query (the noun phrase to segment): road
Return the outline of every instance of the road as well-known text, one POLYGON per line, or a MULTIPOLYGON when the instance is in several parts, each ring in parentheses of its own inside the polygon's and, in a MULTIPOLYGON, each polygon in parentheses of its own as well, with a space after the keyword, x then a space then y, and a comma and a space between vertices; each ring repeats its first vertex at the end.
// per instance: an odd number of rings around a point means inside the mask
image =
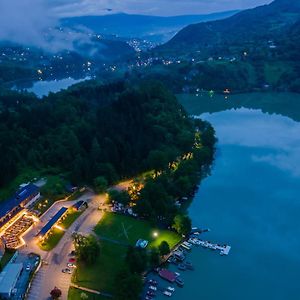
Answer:
MULTIPOLYGON (((40 225, 23 238, 27 243, 27 247, 21 251, 34 252, 40 254, 44 260, 48 262, 48 265, 43 264, 33 280, 28 299, 31 300, 44 300, 49 299, 50 292, 55 286, 62 290, 62 300, 66 300, 71 282, 71 275, 62 273, 62 269, 65 268, 69 258, 69 254, 72 250, 72 238, 71 236, 74 231, 80 232, 84 234, 90 234, 103 216, 104 213, 98 209, 99 205, 105 202, 105 195, 97 196, 91 192, 88 192, 75 201, 84 200, 88 201, 89 206, 83 213, 71 226, 65 233, 63 237, 59 243, 52 251, 48 252, 41 251, 36 244, 36 242, 33 237, 39 229, 40 225)), ((74 203, 74 201, 64 202, 59 203, 42 218, 42 223, 43 223, 50 219, 60 207, 64 206, 68 207, 74 203)))

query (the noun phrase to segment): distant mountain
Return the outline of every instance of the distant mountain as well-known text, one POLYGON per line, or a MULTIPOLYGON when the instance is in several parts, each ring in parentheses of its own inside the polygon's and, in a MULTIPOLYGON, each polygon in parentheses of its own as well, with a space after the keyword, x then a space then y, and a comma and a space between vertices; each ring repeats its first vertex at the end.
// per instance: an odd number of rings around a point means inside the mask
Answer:
POLYGON ((227 19, 210 22, 201 23, 188 26, 175 35, 170 41, 158 49, 167 52, 173 52, 178 51, 183 52, 198 51, 208 53, 215 51, 219 47, 233 47, 237 45, 245 45, 245 43, 250 43, 254 41, 258 44, 260 40, 265 40, 278 39, 284 34, 295 24, 300 20, 300 1, 296 0, 276 0, 270 4, 247 10, 240 12, 233 16, 227 19))
POLYGON ((169 17, 163 17, 140 15, 120 14, 116 14, 100 16, 89 16, 66 18, 61 20, 62 26, 74 28, 83 26, 99 34, 112 35, 128 38, 143 38, 155 42, 165 42, 176 34, 182 28, 190 24, 227 18, 237 13, 239 11, 227 11, 223 12, 204 15, 189 15, 169 17))

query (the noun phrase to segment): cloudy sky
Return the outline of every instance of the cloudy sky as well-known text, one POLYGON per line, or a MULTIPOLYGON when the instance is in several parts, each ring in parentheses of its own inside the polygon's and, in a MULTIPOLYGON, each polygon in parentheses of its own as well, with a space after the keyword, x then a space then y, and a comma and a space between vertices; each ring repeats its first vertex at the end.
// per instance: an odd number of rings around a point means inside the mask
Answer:
POLYGON ((269 0, 51 0, 55 14, 64 16, 81 15, 95 15, 107 13, 107 9, 112 9, 112 12, 120 12, 157 15, 165 15, 196 14, 209 13, 219 11, 238 9, 244 9, 272 2, 269 0))
POLYGON ((48 44, 44 41, 42 33, 46 31, 49 27, 53 27, 59 23, 59 18, 70 16, 93 15, 99 15, 122 12, 134 14, 159 15, 164 16, 188 14, 202 14, 237 9, 244 9, 272 2, 269 0, 0 0, 0 41, 9 41, 32 45, 39 45, 47 48, 48 44))

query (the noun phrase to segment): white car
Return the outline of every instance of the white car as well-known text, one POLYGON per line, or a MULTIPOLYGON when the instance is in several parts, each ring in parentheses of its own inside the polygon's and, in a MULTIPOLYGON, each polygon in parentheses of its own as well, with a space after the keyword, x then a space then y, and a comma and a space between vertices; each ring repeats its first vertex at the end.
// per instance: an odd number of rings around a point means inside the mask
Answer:
POLYGON ((76 268, 76 265, 72 263, 69 263, 68 262, 67 267, 72 268, 76 268))

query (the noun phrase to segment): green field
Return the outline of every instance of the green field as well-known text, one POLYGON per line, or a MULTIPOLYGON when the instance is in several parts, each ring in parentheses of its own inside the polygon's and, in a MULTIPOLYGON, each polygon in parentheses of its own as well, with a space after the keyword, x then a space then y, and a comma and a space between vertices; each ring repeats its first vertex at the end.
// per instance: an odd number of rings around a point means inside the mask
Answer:
POLYGON ((171 248, 175 246, 180 240, 180 236, 174 232, 166 230, 162 230, 152 227, 148 222, 121 215, 111 213, 107 213, 100 222, 95 228, 95 233, 100 237, 120 242, 121 243, 134 246, 138 239, 144 239, 150 242, 148 247, 156 247, 164 240, 168 242, 171 248), (158 233, 157 237, 154 237, 154 233, 158 233))
POLYGON ((180 240, 180 236, 173 232, 166 230, 162 230, 152 227, 148 222, 121 215, 110 213, 106 213, 106 214, 96 227, 94 232, 100 237, 100 254, 96 262, 93 266, 87 266, 79 263, 73 278, 73 282, 78 285, 97 290, 109 293, 113 293, 115 276, 123 267, 127 249, 127 245, 135 245, 138 239, 144 239, 149 241, 150 243, 147 249, 158 246, 163 240, 167 241, 171 247, 175 246, 180 240), (153 235, 155 231, 158 235, 155 239, 153 235))
POLYGON ((83 293, 89 297, 85 299, 92 300, 107 300, 108 298, 98 295, 83 291, 79 290, 75 288, 70 288, 69 291, 68 296, 68 300, 81 300, 86 298, 82 298, 82 293, 83 293))
POLYGON ((67 216, 58 224, 61 226, 65 229, 68 229, 82 213, 84 211, 77 211, 71 208, 70 208, 67 213, 67 216))
POLYGON ((53 228, 47 239, 43 241, 38 244, 41 249, 45 251, 49 251, 53 249, 59 242, 63 236, 64 235, 64 231, 61 230, 56 228, 53 228))
POLYGON ((97 260, 93 265, 88 267, 83 264, 78 263, 77 267, 76 272, 73 277, 73 282, 78 285, 93 289, 110 293, 112 293, 114 288, 114 279, 116 275, 120 270, 124 263, 124 259, 126 252, 126 247, 125 247, 108 242, 101 242, 100 247, 100 254, 97 260))

